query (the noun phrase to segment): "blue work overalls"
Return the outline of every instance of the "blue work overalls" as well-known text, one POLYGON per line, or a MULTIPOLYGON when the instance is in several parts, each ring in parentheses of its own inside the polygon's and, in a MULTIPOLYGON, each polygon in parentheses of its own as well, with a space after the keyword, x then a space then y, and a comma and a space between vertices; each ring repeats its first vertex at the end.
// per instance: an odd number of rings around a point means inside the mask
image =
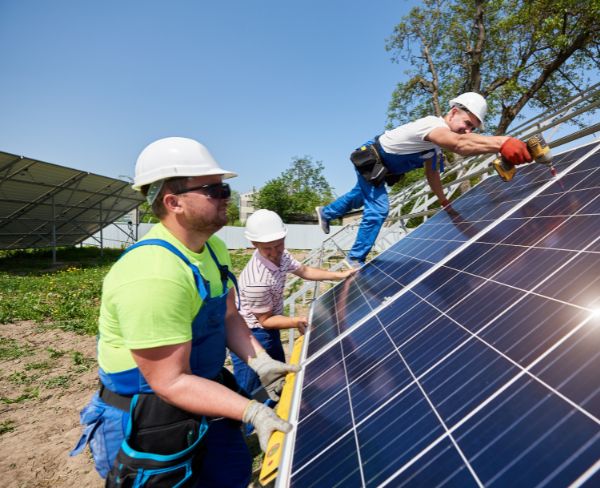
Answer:
MULTIPOLYGON (((209 283, 201 275, 199 269, 190 262, 184 254, 171 244, 161 239, 146 239, 126 249, 126 253, 140 246, 153 245, 164 247, 184 261, 191 268, 202 304, 192 323, 192 348, 190 356, 190 366, 193 374, 210 379, 218 377, 224 363, 226 352, 225 315, 227 307, 227 278, 235 279, 225 266, 221 266, 210 246, 206 244, 213 260, 221 272, 222 293, 212 298, 209 283)), ((252 460, 240 429, 240 423, 222 418, 211 420, 204 438, 206 451, 197 486, 246 487, 250 481, 252 460)), ((130 414, 104 402, 97 392, 81 413, 81 423, 85 426, 83 434, 71 455, 76 455, 89 443, 97 470, 104 479, 108 474, 123 440, 130 414)), ((137 367, 118 373, 108 373, 100 369, 99 374, 102 384, 113 392, 126 396, 138 393, 152 393, 152 390, 137 367)))
MULTIPOLYGON (((354 188, 328 205, 322 208, 322 216, 329 221, 342 217, 350 211, 364 206, 363 215, 355 241, 348 255, 348 259, 354 260, 363 263, 376 240, 380 230, 389 212, 389 201, 386 186, 383 184, 375 186, 368 182, 356 170, 357 182, 354 188)), ((410 154, 397 154, 387 153, 378 145, 380 156, 389 173, 395 175, 400 175, 422 167, 426 161, 433 159, 434 169, 439 164, 439 170, 443 172, 443 154, 434 149, 410 154)), ((373 145, 375 141, 371 140, 364 145, 373 145)))

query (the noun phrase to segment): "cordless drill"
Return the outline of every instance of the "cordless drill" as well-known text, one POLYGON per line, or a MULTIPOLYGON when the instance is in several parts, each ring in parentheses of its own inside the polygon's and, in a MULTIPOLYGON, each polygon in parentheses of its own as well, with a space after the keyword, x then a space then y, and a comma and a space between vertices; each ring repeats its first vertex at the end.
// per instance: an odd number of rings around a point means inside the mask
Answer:
MULTIPOLYGON (((527 147, 531 155, 535 162, 548 166, 551 172, 552 176, 556 176, 556 171, 552 163, 552 154, 549 147, 541 134, 536 134, 528 139, 526 142, 527 147)), ((501 157, 499 157, 492 163, 494 168, 500 177, 505 181, 511 181, 516 172, 516 166, 509 163, 501 157)))

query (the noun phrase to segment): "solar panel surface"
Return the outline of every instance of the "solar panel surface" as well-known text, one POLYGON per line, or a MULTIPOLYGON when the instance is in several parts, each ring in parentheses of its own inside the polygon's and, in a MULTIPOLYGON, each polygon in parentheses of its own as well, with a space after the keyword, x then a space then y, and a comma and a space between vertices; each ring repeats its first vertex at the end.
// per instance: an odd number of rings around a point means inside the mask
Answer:
POLYGON ((434 486, 448 484, 462 486, 563 486, 577 481, 592 484, 600 482, 600 234, 600 156, 597 145, 587 145, 554 157, 560 178, 552 180, 547 169, 535 164, 521 169, 511 184, 491 177, 452 203, 457 214, 439 213, 366 266, 357 276, 334 288, 314 304, 297 409, 297 424, 293 449, 288 448, 289 474, 278 477, 279 486, 434 486))

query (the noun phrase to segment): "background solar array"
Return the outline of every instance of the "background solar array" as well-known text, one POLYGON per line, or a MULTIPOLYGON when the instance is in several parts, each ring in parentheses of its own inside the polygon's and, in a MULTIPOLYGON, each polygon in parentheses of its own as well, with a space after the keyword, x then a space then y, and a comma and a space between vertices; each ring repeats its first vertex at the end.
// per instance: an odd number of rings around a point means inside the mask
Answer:
POLYGON ((507 486, 566 485, 575 481, 600 483, 600 173, 600 155, 593 144, 554 157, 559 174, 575 162, 585 159, 560 179, 551 181, 550 171, 539 164, 522 167, 513 181, 506 184, 496 177, 489 178, 453 203, 454 213, 440 212, 345 282, 315 302, 306 356, 290 480, 292 486, 342 486, 409 485, 507 486))

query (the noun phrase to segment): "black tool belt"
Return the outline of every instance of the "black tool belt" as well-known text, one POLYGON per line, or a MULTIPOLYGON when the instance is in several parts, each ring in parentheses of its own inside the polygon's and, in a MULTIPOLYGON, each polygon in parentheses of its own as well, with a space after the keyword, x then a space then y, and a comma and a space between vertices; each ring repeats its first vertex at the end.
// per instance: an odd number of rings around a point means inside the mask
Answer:
MULTIPOLYGON (((194 486, 202 465, 205 451, 204 435, 208 427, 208 419, 183 410, 164 401, 153 393, 135 395, 131 396, 121 395, 101 386, 99 395, 102 400, 115 407, 131 413, 124 439, 118 452, 112 468, 107 477, 105 486, 110 488, 153 487, 157 488, 176 486, 181 488, 194 486)), ((240 391, 232 373, 224 368, 213 380, 235 391, 240 391)), ((230 419, 222 419, 227 421, 236 422, 230 419)))
POLYGON ((129 396, 118 394, 107 388, 101 383, 99 391, 99 397, 106 403, 119 409, 125 411, 129 413, 132 396, 129 396))
POLYGON ((381 147, 377 141, 375 143, 361 146, 351 153, 350 158, 360 175, 369 183, 377 187, 381 185, 385 181, 388 171, 384 164, 380 154, 381 147))

